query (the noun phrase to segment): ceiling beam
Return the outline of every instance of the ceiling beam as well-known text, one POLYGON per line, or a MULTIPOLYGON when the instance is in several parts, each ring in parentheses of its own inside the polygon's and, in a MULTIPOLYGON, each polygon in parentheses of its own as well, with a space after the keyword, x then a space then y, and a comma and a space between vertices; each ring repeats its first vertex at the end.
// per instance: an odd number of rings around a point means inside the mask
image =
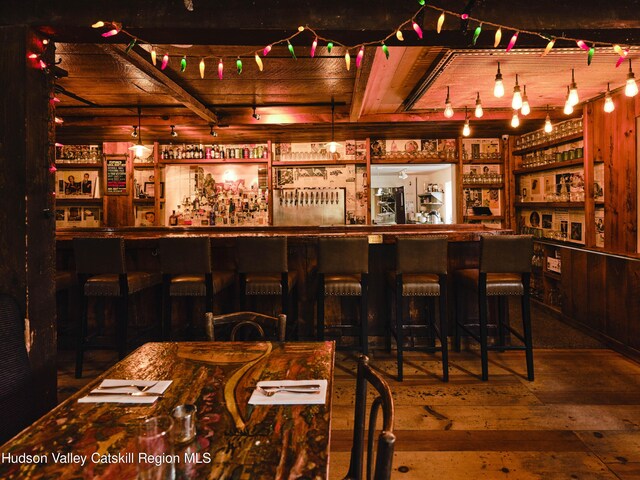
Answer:
POLYGON ((208 123, 218 124, 218 116, 192 94, 174 80, 167 74, 159 69, 142 56, 143 50, 138 47, 132 49, 127 53, 125 47, 118 45, 100 45, 105 51, 114 56, 128 62, 150 77, 163 85, 170 91, 172 96, 186 107, 208 123))
POLYGON ((354 83, 354 87, 352 97, 350 115, 350 122, 357 122, 362 112, 363 105, 369 79, 375 59, 377 47, 366 47, 362 61, 361 66, 357 71, 354 83))

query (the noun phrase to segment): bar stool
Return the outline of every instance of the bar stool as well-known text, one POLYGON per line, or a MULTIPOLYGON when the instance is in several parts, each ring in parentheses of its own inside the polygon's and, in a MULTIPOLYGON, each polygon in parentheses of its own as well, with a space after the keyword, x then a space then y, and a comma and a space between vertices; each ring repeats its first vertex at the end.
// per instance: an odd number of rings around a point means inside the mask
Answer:
POLYGON ((247 296, 270 296, 277 295, 281 297, 281 312, 291 318, 290 325, 294 331, 297 314, 296 281, 297 277, 296 272, 288 272, 287 237, 241 237, 236 239, 236 262, 239 276, 240 301, 242 310, 246 310, 247 296), (293 313, 289 315, 291 300, 293 313))
MULTIPOLYGON (((211 252, 211 246, 209 237, 164 237, 159 239, 160 266, 163 280, 163 338, 167 339, 171 338, 172 318, 172 297, 206 297, 205 311, 213 312, 213 297, 234 282, 234 272, 212 271, 211 252)), ((193 329, 193 302, 188 302, 187 312, 188 328, 190 334, 193 329)))
POLYGON ((74 238, 73 243, 76 271, 78 275, 79 284, 82 289, 82 313, 77 334, 76 377, 81 379, 82 373, 84 351, 88 349, 114 349, 118 351, 120 359, 125 356, 127 347, 127 339, 129 296, 141 292, 146 289, 161 284, 161 278, 160 274, 141 272, 127 272, 125 261, 125 247, 123 238, 74 238), (88 322, 87 316, 88 310, 88 297, 112 297, 118 298, 116 316, 116 333, 115 344, 95 344, 89 343, 87 338, 88 322))
POLYGON ((403 381, 403 351, 407 350, 432 352, 440 350, 442 357, 443 381, 448 381, 448 336, 446 298, 447 263, 448 257, 448 239, 444 237, 421 237, 419 238, 398 238, 396 244, 396 271, 391 273, 392 288, 395 292, 395 327, 389 321, 389 330, 388 345, 390 346, 390 336, 395 336, 397 347, 397 358, 398 380, 403 381), (403 310, 403 301, 405 297, 425 297, 430 300, 429 305, 429 318, 427 324, 419 325, 404 323, 403 310), (422 346, 404 347, 404 330, 431 329, 440 341, 440 346, 422 346), (435 297, 439 297, 439 329, 435 325, 435 297))
MULTIPOLYGON (((319 340, 324 341, 325 335, 324 301, 326 296, 360 296, 360 324, 359 328, 360 346, 362 353, 366 355, 368 351, 368 237, 356 237, 354 238, 320 238, 318 244, 318 280, 317 303, 317 336, 319 340)), ((330 326, 334 328, 353 329, 358 327, 350 324, 339 324, 330 326)))
POLYGON ((534 381, 533 351, 530 312, 530 283, 531 261, 533 253, 533 237, 528 235, 482 235, 480 241, 480 262, 479 269, 467 269, 455 271, 456 291, 461 288, 470 288, 477 292, 478 298, 480 333, 479 337, 467 329, 460 317, 458 304, 456 308, 456 334, 455 338, 456 350, 460 351, 460 329, 464 331, 481 344, 482 381, 488 380, 488 350, 526 350, 527 380, 534 381), (523 327, 523 336, 505 324, 506 301, 508 296, 520 296, 523 327), (488 345, 487 310, 487 298, 491 296, 499 296, 498 345, 488 345), (505 331, 509 332, 521 341, 524 345, 508 346, 504 345, 505 331))

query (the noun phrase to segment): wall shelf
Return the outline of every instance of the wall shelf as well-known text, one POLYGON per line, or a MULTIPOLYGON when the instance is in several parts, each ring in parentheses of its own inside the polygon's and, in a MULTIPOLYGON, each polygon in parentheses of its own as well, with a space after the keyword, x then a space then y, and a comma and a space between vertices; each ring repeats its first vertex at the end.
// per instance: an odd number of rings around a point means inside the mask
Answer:
POLYGON ((583 166, 584 158, 579 158, 577 159, 559 162, 555 162, 544 165, 533 167, 522 168, 514 169, 513 173, 517 175, 522 174, 551 170, 564 168, 574 166, 583 166))
POLYGON ((515 205, 516 207, 520 207, 527 208, 525 207, 542 208, 585 208, 585 202, 579 202, 574 202, 516 202, 515 205))
POLYGON ((572 141, 579 140, 583 138, 583 133, 579 132, 559 139, 551 140, 539 144, 534 146, 520 149, 512 151, 513 155, 524 155, 524 154, 557 146, 572 142, 572 141))

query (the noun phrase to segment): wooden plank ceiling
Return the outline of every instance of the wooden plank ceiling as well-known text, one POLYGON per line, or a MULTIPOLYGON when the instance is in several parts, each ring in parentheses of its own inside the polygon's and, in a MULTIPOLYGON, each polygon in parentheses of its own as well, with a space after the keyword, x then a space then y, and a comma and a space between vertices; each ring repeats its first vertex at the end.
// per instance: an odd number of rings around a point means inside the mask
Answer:
MULTIPOLYGON (((260 43, 237 45, 176 45, 160 43, 154 45, 158 55, 158 67, 151 64, 148 45, 136 46, 129 55, 124 52, 127 37, 101 44, 58 42, 56 54, 68 75, 57 80, 59 102, 56 114, 65 120, 56 132, 60 142, 128 141, 140 106, 143 142, 171 142, 170 125, 174 125, 182 142, 282 141, 329 141, 331 136, 331 102, 335 102, 335 139, 374 137, 454 137, 461 134, 465 106, 469 106, 474 136, 497 136, 503 133, 517 133, 509 127, 511 94, 516 72, 521 86, 526 85, 533 112, 522 124, 518 133, 540 127, 549 104, 555 121, 564 118, 560 111, 574 67, 582 101, 602 94, 610 81, 612 89, 622 87, 628 66, 615 69, 615 54, 598 49, 591 66, 587 67, 585 53, 576 48, 558 48, 542 59, 539 41, 535 48, 518 48, 507 54, 503 49, 481 48, 470 50, 459 44, 436 44, 461 33, 455 31, 443 32, 442 40, 429 31, 427 45, 391 46, 388 60, 377 46, 367 47, 361 69, 355 69, 356 50, 351 50, 352 70, 345 69, 344 48, 336 46, 330 54, 322 41, 318 47, 315 58, 311 58, 309 45, 296 38, 294 60, 285 46, 275 46, 264 60, 264 71, 260 72, 250 53, 263 47, 260 43), (505 98, 494 99, 492 90, 498 60, 505 80, 505 98), (451 87, 451 99, 457 115, 446 120, 442 113, 447 86, 451 87), (479 91, 486 112, 482 121, 474 121, 471 111, 479 91), (164 71, 159 68, 161 55, 169 52, 170 64, 164 71), (224 79, 217 79, 218 58, 224 58, 224 79), (205 78, 200 78, 198 64, 200 58, 206 58, 205 78), (243 62, 242 75, 237 74, 235 60, 240 56, 243 62), (187 69, 180 73, 180 58, 187 57, 187 69), (214 140, 210 135, 211 125, 220 136, 214 140), (253 118, 253 106, 261 119, 253 118)), ((73 39, 75 31, 84 40, 90 32, 68 28, 57 35, 63 39, 73 39)), ((187 36, 166 34, 163 41, 193 40, 187 36)), ((434 16, 429 11, 424 24, 427 30, 434 16)), ((639 60, 639 50, 634 48, 628 57, 639 60)), ((103 40, 97 31, 92 31, 96 42, 103 40)), ((591 37, 604 34, 592 29, 591 37)), ((404 33, 407 37, 416 35, 410 30, 404 33)), ((377 18, 376 29, 384 19, 377 18)), ((282 32, 271 37, 281 38, 282 32)))

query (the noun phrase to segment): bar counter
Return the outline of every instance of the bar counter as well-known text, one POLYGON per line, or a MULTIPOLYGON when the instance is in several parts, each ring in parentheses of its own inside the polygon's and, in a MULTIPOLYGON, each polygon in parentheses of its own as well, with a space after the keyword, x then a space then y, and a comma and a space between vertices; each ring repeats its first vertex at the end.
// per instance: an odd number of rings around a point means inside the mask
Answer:
MULTIPOLYGON (((317 238, 323 236, 369 236, 370 247, 369 252, 369 319, 370 341, 371 345, 382 345, 390 312, 390 300, 388 296, 387 273, 395 268, 395 240, 398 236, 445 235, 449 238, 449 292, 453 291, 453 270, 476 267, 478 263, 480 234, 507 234, 513 231, 491 229, 481 225, 461 224, 445 225, 367 225, 311 227, 156 227, 81 229, 57 230, 57 269, 62 270, 74 270, 72 241, 74 237, 118 236, 126 238, 127 268, 131 271, 159 271, 159 264, 157 239, 167 235, 201 236, 205 235, 211 237, 213 265, 215 270, 235 271, 235 238, 242 236, 274 236, 279 235, 288 237, 289 269, 297 272, 298 282, 298 313, 297 336, 301 339, 314 339, 316 282, 315 275, 317 260, 317 238)), ((352 299, 334 301, 326 310, 327 324, 339 316, 354 317, 358 307, 352 299)), ((278 300, 265 297, 252 307, 264 313, 275 313, 279 306, 278 300)), ((411 299, 410 304, 411 313, 414 317, 424 318, 424 306, 421 299, 411 299)), ((220 306, 221 311, 228 312, 238 308, 228 297, 220 306)), ((453 326, 453 294, 449 293, 448 306, 449 326, 453 326)), ((475 305, 469 305, 469 314, 473 315, 476 310, 475 305)), ((151 306, 145 310, 154 311, 151 306)))

